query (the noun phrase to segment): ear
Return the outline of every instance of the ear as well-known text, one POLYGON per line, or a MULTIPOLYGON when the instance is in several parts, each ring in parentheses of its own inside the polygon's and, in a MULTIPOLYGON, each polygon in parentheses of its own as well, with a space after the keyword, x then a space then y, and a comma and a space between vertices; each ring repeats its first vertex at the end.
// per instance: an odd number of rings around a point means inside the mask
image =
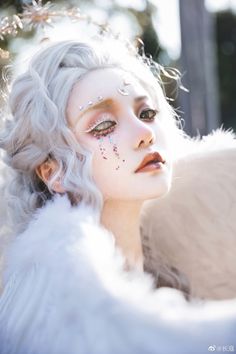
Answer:
MULTIPOLYGON (((52 159, 48 159, 48 160, 44 162, 39 166, 37 167, 35 171, 38 177, 47 185, 48 185, 48 182, 53 175, 54 174, 55 174, 59 167, 57 161, 52 159)), ((60 177, 53 183, 52 187, 53 191, 57 192, 58 193, 65 193, 65 189, 62 186, 61 182, 61 178, 60 177)))

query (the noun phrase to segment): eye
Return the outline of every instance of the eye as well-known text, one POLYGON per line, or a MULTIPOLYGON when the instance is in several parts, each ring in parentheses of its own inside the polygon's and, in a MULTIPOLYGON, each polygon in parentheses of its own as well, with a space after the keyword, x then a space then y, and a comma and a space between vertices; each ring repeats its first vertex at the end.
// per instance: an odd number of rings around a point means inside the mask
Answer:
POLYGON ((139 116, 140 119, 147 122, 151 122, 154 121, 157 114, 157 110, 149 108, 146 108, 142 110, 139 116))
POLYGON ((110 133, 114 131, 114 129, 117 124, 115 121, 107 120, 108 121, 104 121, 95 126, 90 132, 95 136, 105 136, 110 133))

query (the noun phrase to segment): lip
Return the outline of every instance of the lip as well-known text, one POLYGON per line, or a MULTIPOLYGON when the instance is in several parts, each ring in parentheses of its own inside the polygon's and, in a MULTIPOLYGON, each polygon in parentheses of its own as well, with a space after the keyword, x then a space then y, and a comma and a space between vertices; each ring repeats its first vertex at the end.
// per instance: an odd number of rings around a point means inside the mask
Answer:
POLYGON ((160 153, 156 152, 152 152, 152 153, 147 154, 144 158, 141 163, 134 172, 136 173, 143 172, 148 172, 160 169, 165 164, 165 160, 163 158, 160 153))

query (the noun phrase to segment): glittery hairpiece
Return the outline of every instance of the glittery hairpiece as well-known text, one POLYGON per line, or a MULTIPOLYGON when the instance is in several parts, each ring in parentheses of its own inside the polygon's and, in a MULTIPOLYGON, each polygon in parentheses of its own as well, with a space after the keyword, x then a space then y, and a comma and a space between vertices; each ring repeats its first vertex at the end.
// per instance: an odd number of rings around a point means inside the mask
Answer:
MULTIPOLYGON (((110 38, 112 38, 121 42, 144 64, 148 66, 160 83, 162 83, 162 76, 176 80, 179 87, 185 90, 181 82, 181 74, 177 69, 171 68, 165 68, 159 64, 152 60, 152 56, 146 56, 144 49, 144 45, 141 39, 137 38, 136 43, 132 43, 125 38, 122 38, 119 33, 114 33, 107 23, 103 24, 97 22, 88 15, 82 13, 78 7, 66 8, 58 9, 57 5, 48 2, 43 5, 41 0, 32 0, 31 4, 23 6, 23 10, 22 13, 18 13, 11 16, 0 18, 0 41, 10 36, 16 37, 22 31, 26 32, 35 29, 41 28, 43 29, 48 26, 52 26, 55 22, 64 18, 69 18, 72 22, 81 21, 91 24, 98 28, 98 33, 101 35, 106 35, 110 38)), ((10 52, 2 48, 0 42, 0 58, 7 59, 10 57, 10 52)), ((123 95, 127 95, 128 91, 123 88, 125 87, 120 87, 118 92, 123 95)))
MULTIPOLYGON (((136 50, 134 45, 133 45, 127 40, 120 37, 120 34, 116 33, 113 33, 111 29, 107 23, 102 24, 95 21, 88 15, 82 14, 79 8, 75 7, 58 9, 58 5, 52 4, 50 1, 43 5, 41 0, 32 0, 31 4, 23 5, 23 12, 1 18, 0 19, 0 41, 10 36, 15 37, 20 34, 21 30, 25 32, 40 28, 44 29, 46 27, 52 27, 55 22, 64 18, 69 18, 73 22, 83 21, 93 25, 98 28, 99 35, 107 35, 112 38, 121 40, 128 48, 132 50, 136 50)), ((10 54, 8 51, 3 49, 0 43, 0 58, 7 59, 9 58, 10 54)))

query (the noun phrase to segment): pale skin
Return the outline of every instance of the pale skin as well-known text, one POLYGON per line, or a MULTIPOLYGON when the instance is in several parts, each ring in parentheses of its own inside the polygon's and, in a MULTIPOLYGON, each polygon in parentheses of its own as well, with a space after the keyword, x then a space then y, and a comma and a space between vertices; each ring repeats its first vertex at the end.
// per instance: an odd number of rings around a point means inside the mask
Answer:
MULTIPOLYGON (((143 264, 142 246, 139 229, 139 219, 142 205, 145 200, 160 197, 167 193, 170 187, 172 168, 167 136, 161 121, 163 114, 160 104, 153 102, 148 94, 135 78, 131 77, 121 70, 108 68, 96 70, 89 73, 75 85, 68 100, 67 111, 68 124, 79 143, 85 148, 93 152, 93 162, 92 169, 94 181, 102 193, 104 199, 104 203, 101 215, 101 224, 113 233, 117 245, 121 250, 126 260, 128 268, 137 268, 142 270, 143 264), (136 171, 145 156, 157 151, 165 159, 165 164, 152 165, 149 171, 136 171)), ((57 168, 56 162, 48 161, 38 167, 37 173, 46 184, 57 168)), ((62 193, 66 192, 58 180, 53 187, 55 192, 62 193)))

